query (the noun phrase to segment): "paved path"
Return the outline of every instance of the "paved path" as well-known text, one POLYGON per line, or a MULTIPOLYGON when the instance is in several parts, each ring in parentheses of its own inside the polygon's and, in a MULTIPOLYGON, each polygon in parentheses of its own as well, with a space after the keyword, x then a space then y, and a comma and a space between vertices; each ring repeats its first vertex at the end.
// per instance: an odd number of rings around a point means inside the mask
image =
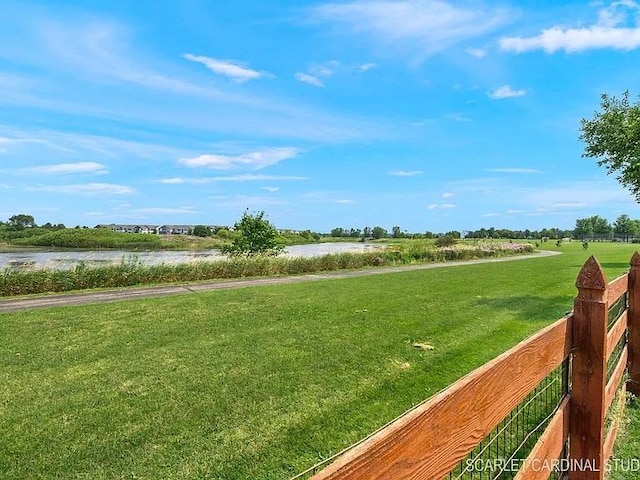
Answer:
POLYGON ((532 254, 484 259, 388 267, 372 268, 291 276, 233 280, 150 287, 133 287, 125 289, 115 289, 96 292, 84 292, 14 299, 0 299, 0 313, 59 306, 80 305, 114 302, 139 298, 148 298, 207 291, 249 287, 253 286, 287 284, 326 280, 360 277, 382 274, 486 263, 493 263, 531 259, 556 255, 561 252, 549 251, 538 251, 532 254))

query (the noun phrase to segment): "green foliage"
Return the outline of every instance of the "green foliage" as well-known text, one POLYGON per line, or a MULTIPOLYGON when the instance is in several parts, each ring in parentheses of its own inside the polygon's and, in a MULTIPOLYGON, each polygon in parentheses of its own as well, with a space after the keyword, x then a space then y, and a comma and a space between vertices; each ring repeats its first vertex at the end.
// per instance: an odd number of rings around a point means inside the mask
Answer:
POLYGON ((615 236, 624 240, 624 241, 628 241, 631 236, 636 236, 639 232, 638 225, 638 221, 633 220, 627 215, 624 214, 619 216, 616 220, 613 225, 613 229, 615 236))
POLYGON ((273 275, 293 275, 316 272, 379 266, 480 258, 531 252, 532 248, 529 244, 483 245, 470 246, 463 248, 435 249, 429 241, 410 241, 402 245, 384 250, 361 253, 344 253, 305 258, 288 258, 261 256, 233 256, 227 260, 174 265, 145 266, 134 257, 124 258, 119 265, 88 267, 82 264, 70 270, 39 269, 35 270, 18 270, 6 269, 0 272, 0 296, 6 296, 100 288, 124 287, 138 285, 178 282, 185 282, 273 275))
POLYGON ((31 227, 35 227, 36 225, 33 215, 22 214, 18 214, 10 217, 8 221, 9 227, 16 230, 22 230, 31 227))
POLYGON ((207 237, 212 235, 213 233, 210 227, 202 225, 195 225, 193 229, 192 233, 194 236, 203 237, 207 237))
POLYGON ((580 128, 581 132, 580 139, 586 144, 583 156, 598 159, 598 165, 607 167, 607 174, 615 174, 619 182, 626 188, 631 191, 638 201, 640 201, 640 101, 631 104, 628 90, 620 99, 606 94, 601 95, 601 111, 596 111, 592 120, 582 119, 580 128))
POLYGON ((246 210, 239 221, 234 224, 234 228, 236 235, 231 244, 222 248, 223 253, 232 256, 246 256, 263 255, 270 256, 277 255, 285 248, 277 242, 279 234, 277 230, 269 221, 264 218, 264 211, 255 214, 251 214, 246 210))
POLYGON ((608 239, 612 231, 612 227, 606 219, 597 215, 590 217, 576 220, 576 226, 573 232, 573 236, 578 239, 608 239))
MULTIPOLYGON (((119 233, 104 228, 96 229, 73 229, 50 230, 44 229, 34 229, 35 234, 12 239, 12 243, 16 245, 67 248, 84 248, 88 249, 97 248, 143 249, 158 249, 162 247, 162 241, 158 236, 150 234, 141 234, 119 233)), ((27 229, 26 232, 32 229, 27 229)))
POLYGON ((435 245, 438 247, 448 247, 456 244, 457 242, 456 238, 450 235, 447 235, 440 237, 435 240, 435 245))
POLYGON ((374 239, 380 239, 385 238, 388 236, 387 231, 383 228, 379 226, 377 226, 372 229, 371 233, 371 237, 374 239))

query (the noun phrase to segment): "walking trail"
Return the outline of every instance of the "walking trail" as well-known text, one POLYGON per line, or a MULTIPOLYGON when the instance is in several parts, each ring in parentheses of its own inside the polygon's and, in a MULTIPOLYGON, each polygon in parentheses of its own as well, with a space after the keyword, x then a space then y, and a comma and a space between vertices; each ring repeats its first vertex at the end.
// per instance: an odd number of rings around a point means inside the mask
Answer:
POLYGON ((4 313, 41 308, 115 302, 140 298, 149 298, 227 289, 267 285, 289 284, 316 281, 360 277, 382 274, 487 263, 492 263, 523 260, 557 255, 561 252, 549 251, 537 251, 532 254, 507 257, 460 261, 362 269, 289 276, 234 280, 147 287, 132 287, 125 289, 115 289, 87 292, 72 293, 12 299, 0 299, 0 313, 4 313))

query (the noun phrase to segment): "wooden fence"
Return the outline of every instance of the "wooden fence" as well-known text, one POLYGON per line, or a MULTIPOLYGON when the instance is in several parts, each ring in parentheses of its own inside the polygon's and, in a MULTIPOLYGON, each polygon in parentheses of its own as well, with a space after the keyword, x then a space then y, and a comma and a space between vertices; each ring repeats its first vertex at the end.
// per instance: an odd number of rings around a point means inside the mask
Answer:
POLYGON ((565 366, 564 388, 535 443, 525 459, 519 459, 517 473, 508 476, 517 480, 560 478, 567 475, 570 480, 603 480, 617 433, 619 415, 611 415, 612 405, 624 406, 625 390, 640 396, 640 255, 637 251, 632 257, 630 272, 609 283, 596 259, 592 257, 587 260, 577 278, 578 293, 571 313, 460 380, 342 455, 311 479, 320 480, 494 478, 488 475, 473 476, 473 468, 465 469, 465 458, 469 467, 474 467, 468 456, 481 444, 549 375, 565 366))

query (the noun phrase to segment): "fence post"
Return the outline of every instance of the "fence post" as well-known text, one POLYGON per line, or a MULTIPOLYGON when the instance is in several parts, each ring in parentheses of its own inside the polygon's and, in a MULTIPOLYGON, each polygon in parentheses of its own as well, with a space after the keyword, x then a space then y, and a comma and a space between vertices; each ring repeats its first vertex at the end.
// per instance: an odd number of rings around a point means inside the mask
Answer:
POLYGON ((597 260, 592 256, 586 261, 579 274, 576 283, 578 294, 574 301, 574 310, 572 324, 572 384, 570 414, 570 467, 569 480, 602 480, 604 476, 603 452, 604 440, 606 367, 606 344, 608 307, 606 299, 607 280, 597 260))
POLYGON ((629 307, 628 312, 628 344, 629 360, 628 365, 629 379, 627 383, 627 390, 637 396, 640 396, 640 253, 636 251, 632 257, 630 262, 631 266, 628 279, 628 302, 629 307))

